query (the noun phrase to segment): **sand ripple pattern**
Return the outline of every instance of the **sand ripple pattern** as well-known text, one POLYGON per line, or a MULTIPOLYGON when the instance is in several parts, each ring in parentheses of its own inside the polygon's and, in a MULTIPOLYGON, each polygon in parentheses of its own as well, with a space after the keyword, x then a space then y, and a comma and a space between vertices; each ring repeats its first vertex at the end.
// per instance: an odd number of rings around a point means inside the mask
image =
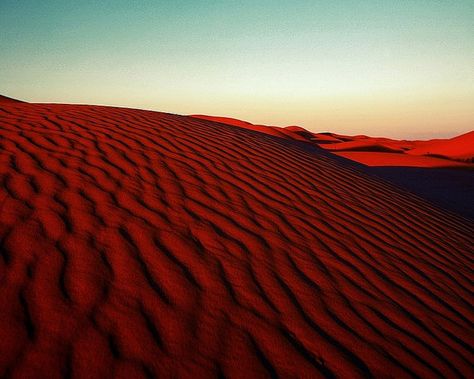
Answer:
POLYGON ((468 377, 473 375, 473 273, 474 227, 471 222, 436 208, 420 199, 336 161, 315 147, 205 120, 155 112, 95 106, 23 104, 2 104, 0 115, 0 377, 25 378, 180 377, 184 378, 419 377, 468 377))

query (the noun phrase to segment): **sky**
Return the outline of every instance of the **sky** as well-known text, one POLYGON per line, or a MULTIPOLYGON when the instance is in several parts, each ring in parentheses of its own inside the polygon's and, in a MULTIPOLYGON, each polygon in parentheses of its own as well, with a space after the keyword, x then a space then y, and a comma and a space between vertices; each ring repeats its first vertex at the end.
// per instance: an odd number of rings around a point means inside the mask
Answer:
POLYGON ((116 105, 182 114, 206 114, 233 117, 256 123, 281 126, 298 125, 310 130, 404 138, 450 137, 474 129, 474 1, 439 0, 357 1, 257 1, 184 1, 58 0, 0 0, 0 94, 28 101, 116 105))

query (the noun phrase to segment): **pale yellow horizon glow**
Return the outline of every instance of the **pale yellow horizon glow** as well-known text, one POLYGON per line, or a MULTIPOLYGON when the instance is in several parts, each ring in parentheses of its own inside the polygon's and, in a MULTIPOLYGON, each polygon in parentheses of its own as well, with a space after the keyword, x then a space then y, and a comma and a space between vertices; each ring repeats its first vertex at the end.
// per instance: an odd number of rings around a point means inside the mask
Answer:
POLYGON ((132 6, 126 1, 106 2, 58 2, 53 6, 47 2, 12 2, 7 6, 0 3, 0 43, 3 53, 0 68, 0 94, 35 102, 79 103, 113 105, 183 114, 203 114, 232 117, 255 123, 280 126, 299 125, 309 130, 413 139, 422 138, 451 137, 474 129, 474 3, 470 1, 435 2, 430 1, 380 2, 250 1, 236 2, 150 2, 132 6))

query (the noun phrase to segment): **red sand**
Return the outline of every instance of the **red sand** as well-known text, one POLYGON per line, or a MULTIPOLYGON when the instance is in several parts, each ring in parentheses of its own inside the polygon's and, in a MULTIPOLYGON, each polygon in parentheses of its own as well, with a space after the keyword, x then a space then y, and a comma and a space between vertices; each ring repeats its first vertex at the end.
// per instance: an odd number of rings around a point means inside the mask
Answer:
POLYGON ((319 144, 319 134, 317 134, 315 139, 320 146, 329 151, 335 152, 339 155, 369 166, 395 166, 418 167, 449 167, 474 166, 468 163, 474 161, 474 131, 466 134, 449 139, 424 141, 402 141, 385 138, 381 138, 362 136, 342 136, 332 135, 332 139, 337 136, 341 141, 322 140, 319 144))
POLYGON ((382 139, 378 138, 367 138, 365 139, 357 139, 350 141, 338 142, 330 144, 324 144, 323 146, 326 150, 333 151, 354 151, 377 152, 404 153, 403 147, 396 143, 382 139))
POLYGON ((22 103, 22 101, 11 98, 1 95, 0 96, 0 103, 22 103))
POLYGON ((474 163, 474 131, 446 140, 436 140, 428 141, 415 147, 407 153, 417 155, 434 155, 451 159, 462 160, 472 162, 474 163))
POLYGON ((5 103, 0 105, 0 377, 96 378, 107 377, 219 377, 240 378, 263 377, 464 377, 473 376, 473 272, 474 224, 436 208, 418 198, 294 142, 249 130, 200 119, 154 112, 94 106, 5 103))
POLYGON ((401 141, 383 138, 376 138, 370 137, 347 139, 341 142, 335 141, 331 143, 324 143, 320 146, 332 152, 347 152, 343 154, 337 154, 352 160, 371 166, 391 166, 395 165, 400 166, 425 167, 450 167, 467 166, 466 163, 474 162, 474 131, 450 139, 446 139, 423 141, 401 141))
POLYGON ((258 125, 254 124, 244 121, 232 118, 215 116, 199 115, 191 115, 190 117, 202 119, 234 126, 260 132, 285 139, 305 141, 306 139, 290 129, 277 127, 276 126, 258 125))
POLYGON ((312 133, 298 126, 279 127, 275 126, 255 125, 248 122, 231 118, 201 115, 193 115, 193 117, 209 120, 248 129, 254 130, 284 138, 309 142, 332 152, 345 152, 336 154, 351 160, 370 166, 395 166, 418 167, 474 167, 474 131, 449 139, 443 139, 424 141, 413 141, 399 140, 361 135, 353 136, 348 136, 331 133, 312 133), (424 156, 421 158, 410 157, 406 155, 424 156), (390 155, 380 153, 392 153, 390 155))
POLYGON ((401 154, 389 152, 365 151, 332 151, 337 155, 363 164, 369 166, 391 166, 414 167, 436 168, 451 167, 473 167, 471 165, 461 162, 440 158, 442 157, 422 156, 418 156, 406 154, 401 154))

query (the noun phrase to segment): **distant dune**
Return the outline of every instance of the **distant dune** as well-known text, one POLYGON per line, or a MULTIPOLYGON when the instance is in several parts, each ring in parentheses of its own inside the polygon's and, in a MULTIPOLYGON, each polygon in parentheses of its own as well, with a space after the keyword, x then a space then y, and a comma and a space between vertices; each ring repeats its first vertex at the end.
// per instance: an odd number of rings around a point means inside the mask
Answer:
POLYGON ((449 139, 443 140, 433 140, 417 145, 407 153, 415 155, 427 155, 443 157, 450 159, 470 162, 474 163, 474 131, 449 139))
POLYGON ((347 135, 344 141, 334 141, 328 144, 324 144, 322 147, 345 157, 370 166, 393 166, 434 167, 465 166, 465 163, 474 163, 474 131, 449 139, 443 139, 423 141, 401 141, 384 138, 362 137, 364 138, 348 137, 347 135), (382 153, 392 153, 390 154, 380 154, 382 153))
POLYGON ((422 155, 418 156, 412 155, 408 153, 404 154, 397 153, 393 151, 380 149, 378 151, 375 146, 365 150, 364 149, 358 150, 357 149, 344 151, 332 150, 339 156, 370 166, 388 166, 411 167, 437 168, 448 167, 465 168, 472 167, 464 162, 451 160, 441 156, 426 156, 422 155))
MULTIPOLYGON (((103 106, 14 103, 0 103, 0 377, 31 378, 128 378, 153 377, 196 378, 451 377, 472 377, 474 312, 472 304, 473 278, 474 223, 364 172, 358 166, 317 146, 312 133, 293 127, 286 129, 247 125, 228 125, 219 120, 103 106)), ((344 141, 343 136, 320 137, 344 141)))
POLYGON ((282 136, 286 138, 311 142, 335 154, 369 166, 394 166, 417 167, 474 167, 468 163, 474 163, 474 131, 449 139, 441 139, 425 141, 415 141, 399 140, 361 135, 355 136, 340 135, 333 133, 312 133, 298 126, 282 127, 259 125, 255 125, 248 122, 230 118, 198 115, 193 115, 196 117, 263 132, 271 135, 282 136), (412 156, 423 156, 418 158, 412 156))

